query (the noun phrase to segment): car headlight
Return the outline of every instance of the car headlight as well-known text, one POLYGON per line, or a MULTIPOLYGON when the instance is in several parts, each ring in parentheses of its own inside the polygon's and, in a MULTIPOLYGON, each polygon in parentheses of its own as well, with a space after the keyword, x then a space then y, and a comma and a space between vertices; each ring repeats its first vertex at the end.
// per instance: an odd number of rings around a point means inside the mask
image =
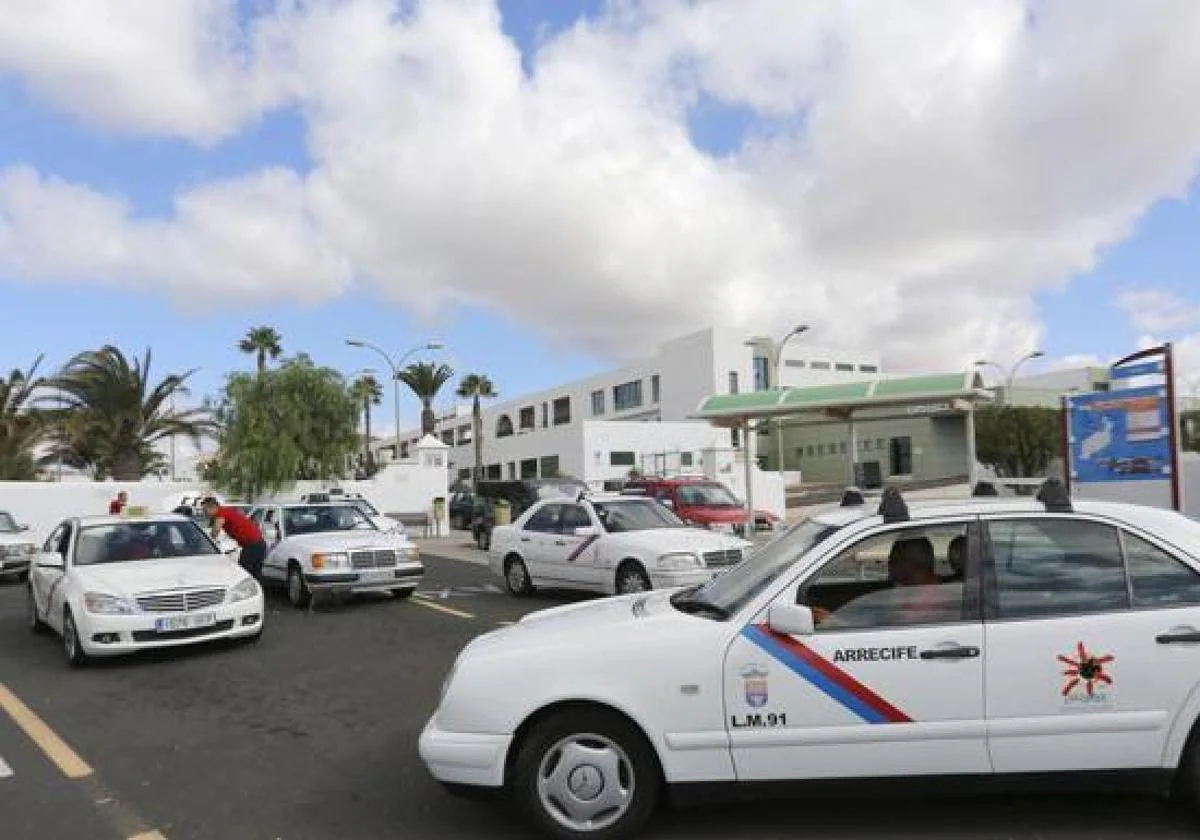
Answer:
POLYGON ((87 612, 97 614, 134 614, 140 611, 136 601, 129 598, 94 592, 86 592, 83 597, 84 605, 87 612))
POLYGON ((349 558, 347 554, 343 553, 313 553, 311 562, 314 569, 323 569, 346 568, 349 566, 349 558))
POLYGON ((700 557, 693 553, 683 552, 667 553, 659 557, 657 563, 659 569, 666 570, 677 571, 688 570, 700 567, 703 565, 700 557))
POLYGON ((252 598, 258 594, 259 590, 257 582, 252 578, 247 578, 229 590, 229 600, 231 603, 241 601, 252 598))
POLYGON ((413 562, 419 560, 419 547, 413 543, 402 547, 397 550, 399 558, 408 562, 413 562))

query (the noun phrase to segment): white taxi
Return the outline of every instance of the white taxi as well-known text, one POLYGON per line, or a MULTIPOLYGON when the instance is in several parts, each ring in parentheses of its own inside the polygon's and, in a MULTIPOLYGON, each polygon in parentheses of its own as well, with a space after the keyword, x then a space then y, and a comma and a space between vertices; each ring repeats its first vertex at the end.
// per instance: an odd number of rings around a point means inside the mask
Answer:
POLYGON ((253 578, 221 552, 214 542, 189 518, 174 514, 158 515, 124 514, 67 519, 55 528, 34 560, 27 591, 28 626, 37 633, 49 627, 62 637, 65 654, 71 666, 82 666, 89 658, 129 653, 139 650, 189 644, 223 638, 257 640, 264 629, 263 591, 253 578))
POLYGON ((620 594, 703 583, 723 569, 740 563, 751 543, 743 539, 689 527, 659 501, 640 496, 606 494, 570 500, 544 500, 531 507, 512 525, 494 527, 489 548, 489 565, 493 572, 503 578, 510 593, 519 596, 531 594, 537 586, 580 589, 620 594))
POLYGON ((29 532, 29 525, 19 524, 9 512, 0 510, 0 579, 12 575, 23 581, 27 578, 32 557, 37 551, 37 546, 29 532))
POLYGON ((648 819, 665 784, 939 775, 975 776, 1111 771, 1149 772, 1193 800, 1200 791, 1200 524, 1170 511, 1113 503, 1070 501, 1060 483, 1048 483, 1036 500, 995 497, 907 506, 894 490, 886 491, 878 513, 861 505, 842 507, 804 521, 707 584, 674 592, 639 594, 533 612, 516 625, 480 636, 461 652, 443 686, 439 705, 420 738, 420 754, 433 776, 453 787, 505 788, 548 835, 565 838, 628 836, 648 819))

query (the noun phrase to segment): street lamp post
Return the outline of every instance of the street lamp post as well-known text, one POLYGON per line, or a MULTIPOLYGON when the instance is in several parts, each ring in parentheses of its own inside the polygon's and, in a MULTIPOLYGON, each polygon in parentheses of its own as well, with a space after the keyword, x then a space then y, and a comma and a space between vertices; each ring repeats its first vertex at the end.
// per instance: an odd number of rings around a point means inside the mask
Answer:
MULTIPOLYGON (((783 350, 787 342, 793 338, 809 330, 809 325, 801 324, 796 326, 781 339, 777 342, 771 341, 771 367, 769 387, 781 388, 780 371, 783 350)), ((778 470, 783 481, 784 464, 783 419, 779 418, 776 422, 778 470)), ((754 346, 765 339, 758 339, 745 342, 749 346, 754 346)))
POLYGON ((1026 354, 1016 361, 1010 368, 1006 369, 997 363, 985 359, 974 362, 974 367, 995 367, 1004 378, 1005 390, 1004 405, 1008 405, 1011 400, 1011 394, 1016 375, 1022 365, 1031 360, 1042 357, 1046 354, 1040 350, 1035 350, 1026 354))
POLYGON ((392 373, 394 397, 394 421, 395 425, 394 436, 395 460, 399 462, 401 449, 400 406, 400 375, 404 362, 414 354, 423 350, 440 350, 445 345, 439 340, 431 340, 407 351, 395 362, 388 353, 374 344, 358 339, 346 339, 346 344, 353 347, 370 349, 379 354, 387 363, 392 373))

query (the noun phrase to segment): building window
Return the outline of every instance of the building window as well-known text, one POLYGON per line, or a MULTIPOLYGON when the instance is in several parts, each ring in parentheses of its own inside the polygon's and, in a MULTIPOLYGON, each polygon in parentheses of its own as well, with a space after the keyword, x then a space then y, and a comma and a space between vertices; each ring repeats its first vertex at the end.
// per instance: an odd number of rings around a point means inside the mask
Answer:
POLYGON ((496 438, 502 438, 510 436, 514 433, 513 425, 510 417, 506 414, 502 414, 497 420, 496 429, 496 438))
POLYGON ((528 479, 537 478, 538 474, 538 460, 535 458, 531 459, 524 459, 520 461, 520 479, 528 479))
POLYGON ((460 482, 469 480, 471 476, 472 471, 469 467, 465 469, 458 469, 458 479, 460 482))
POLYGON ((839 450, 840 454, 847 454, 848 450, 848 446, 846 441, 841 441, 839 445, 839 450))
POLYGON ((754 386, 755 390, 766 390, 771 387, 769 361, 766 357, 754 357, 753 364, 754 386))
POLYGON ((605 411, 605 394, 603 390, 596 390, 591 393, 592 412, 593 416, 603 415, 605 411))
POLYGON ((656 374, 651 377, 652 402, 656 404, 660 402, 660 376, 656 374))
POLYGON ((853 364, 845 363, 837 363, 835 367, 837 371, 846 372, 851 372, 855 370, 855 366, 853 364))
POLYGON ((864 451, 872 451, 872 440, 867 439, 862 442, 862 447, 864 451))
POLYGON ((875 448, 877 451, 882 453, 886 448, 886 439, 875 439, 875 448))
POLYGON ((642 406, 642 384, 641 379, 615 386, 613 390, 614 411, 622 411, 642 406))
POLYGON ((892 438, 890 442, 889 457, 890 475, 912 476, 912 444, 911 437, 906 436, 892 438))
POLYGON ((784 366, 788 367, 801 368, 805 368, 805 361, 796 359, 788 359, 784 361, 784 366))
POLYGON ((531 430, 535 428, 535 408, 531 406, 520 409, 519 416, 519 427, 521 431, 531 430))
POLYGON ((486 471, 486 476, 488 480, 502 480, 502 464, 492 464, 487 466, 486 471))
POLYGON ((409 444, 406 442, 402 442, 400 445, 399 459, 407 459, 409 456, 409 444))
POLYGON ((728 394, 735 395, 739 393, 738 373, 735 371, 730 371, 728 375, 728 385, 729 387, 728 394))
POLYGON ((731 430, 731 443, 733 448, 740 448, 740 441, 741 437, 740 430, 736 428, 731 430))
POLYGON ((541 478, 554 478, 559 477, 559 456, 551 456, 541 457, 539 465, 541 478))
POLYGON ((817 455, 822 457, 826 455, 826 448, 825 444, 817 444, 817 455))
POLYGON ((635 465, 636 461, 636 456, 634 452, 630 451, 615 451, 609 453, 610 466, 626 466, 631 467, 635 465))
POLYGON ((553 419, 554 425, 561 425, 570 423, 571 419, 570 406, 570 397, 563 397, 554 400, 553 405, 553 419))
POLYGON ((507 467, 508 480, 516 480, 516 462, 508 462, 507 467))
POLYGON ((549 426, 549 418, 548 403, 544 401, 541 405, 541 419, 542 427, 545 428, 549 426))
POLYGON ((815 453, 814 445, 806 445, 805 450, 807 457, 813 457, 815 453))
POLYGON ((878 367, 875 365, 859 365, 859 372, 870 373, 874 373, 878 372, 878 367))
POLYGON ((810 365, 811 368, 817 370, 828 370, 831 368, 831 364, 826 361, 813 361, 810 365))
POLYGON ((469 423, 458 427, 457 432, 457 445, 469 445, 472 441, 472 427, 469 423))
POLYGON ((693 452, 680 452, 680 465, 683 467, 688 467, 693 466, 693 452))
POLYGON ((794 453, 797 458, 803 458, 804 456, 805 448, 802 446, 796 447, 794 453))
POLYGON ((449 429, 442 432, 440 436, 441 441, 448 446, 455 446, 455 433, 453 429, 449 429))

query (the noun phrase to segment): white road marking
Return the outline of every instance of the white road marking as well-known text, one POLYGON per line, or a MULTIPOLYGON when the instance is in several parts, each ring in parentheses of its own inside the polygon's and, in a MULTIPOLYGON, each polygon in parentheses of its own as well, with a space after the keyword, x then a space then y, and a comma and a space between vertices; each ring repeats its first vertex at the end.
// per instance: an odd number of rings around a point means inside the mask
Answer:
POLYGON ((10 766, 6 763, 2 757, 0 757, 0 778, 6 778, 14 775, 10 766))

